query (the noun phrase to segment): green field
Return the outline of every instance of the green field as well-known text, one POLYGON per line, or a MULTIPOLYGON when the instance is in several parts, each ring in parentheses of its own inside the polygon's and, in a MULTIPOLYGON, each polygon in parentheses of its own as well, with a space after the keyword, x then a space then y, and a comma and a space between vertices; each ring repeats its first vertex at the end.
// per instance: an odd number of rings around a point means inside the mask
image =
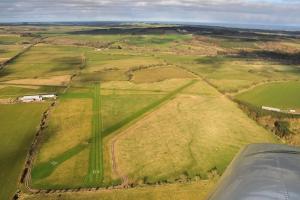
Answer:
POLYGON ((290 82, 274 83, 270 83, 259 86, 238 95, 235 97, 239 100, 259 107, 264 106, 274 107, 282 109, 300 109, 300 82, 298 81, 296 82, 290 82))
POLYGON ((43 144, 40 148, 32 172, 32 183, 33 187, 46 188, 54 188, 77 187, 83 185, 85 180, 88 168, 89 151, 89 143, 92 129, 91 125, 92 113, 92 101, 88 98, 80 98, 76 99, 70 98, 61 100, 51 114, 51 120, 49 123, 48 127, 44 133, 44 137, 42 141, 43 144))
POLYGON ((0 134, 1 138, 0 143, 1 148, 0 153, 0 199, 11 199, 13 195, 16 191, 23 167, 25 163, 25 159, 31 143, 37 131, 40 120, 41 120, 42 114, 46 109, 48 105, 47 103, 42 103, 38 104, 30 104, 8 105, 0 105, 0 134))
POLYGON ((64 87, 46 86, 39 86, 21 85, 11 85, 7 84, 3 85, 0 84, 0 99, 9 98, 15 98, 26 95, 33 95, 42 94, 53 93, 57 94, 62 92, 64 89, 64 87))
POLYGON ((70 75, 79 69, 82 63, 81 56, 82 52, 82 48, 77 48, 66 46, 40 45, 36 45, 28 51, 8 65, 5 69, 0 72, 0 81, 4 81, 18 79, 32 78, 37 79, 41 77, 47 77, 61 75, 70 75))
POLYGON ((259 60, 243 58, 238 58, 230 56, 189 56, 181 55, 183 56, 173 55, 159 55, 163 58, 169 63, 178 65, 205 78, 216 87, 219 91, 227 93, 234 93, 238 91, 252 86, 255 84, 268 81, 293 80, 299 80, 299 68, 294 65, 284 65, 280 63, 275 63, 268 60, 259 60))

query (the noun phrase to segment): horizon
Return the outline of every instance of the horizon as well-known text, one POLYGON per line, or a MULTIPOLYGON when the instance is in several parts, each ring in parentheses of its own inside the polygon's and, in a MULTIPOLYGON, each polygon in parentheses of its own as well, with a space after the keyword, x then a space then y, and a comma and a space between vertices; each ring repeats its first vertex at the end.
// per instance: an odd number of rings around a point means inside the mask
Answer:
POLYGON ((294 0, 290 1, 284 0, 232 0, 228 1, 222 0, 164 0, 160 1, 156 0, 151 1, 147 0, 142 1, 132 0, 124 0, 120 1, 112 0, 86 0, 82 1, 76 0, 47 0, 43 1, 37 0, 30 0, 23 2, 20 0, 3 0, 0 4, 1 11, 0 18, 0 23, 37 22, 41 23, 54 22, 69 22, 92 21, 136 21, 141 22, 145 21, 154 22, 169 22, 192 23, 196 23, 239 24, 273 26, 299 26, 300 22, 300 14, 298 11, 300 7, 300 0, 294 0))
POLYGON ((227 28, 248 29, 252 29, 272 31, 300 31, 300 25, 287 25, 267 24, 245 23, 233 23, 211 22, 202 22, 180 21, 138 21, 140 20, 132 21, 113 20, 101 21, 79 21, 81 20, 75 21, 70 21, 72 20, 68 21, 20 21, 4 22, 0 22, 0 25, 51 25, 68 25, 66 26, 73 25, 80 25, 80 26, 88 24, 90 24, 88 25, 100 23, 98 24, 101 25, 101 23, 133 23, 131 24, 138 23, 152 24, 171 25, 181 25, 186 26, 184 25, 193 26, 205 26, 214 27, 227 28))

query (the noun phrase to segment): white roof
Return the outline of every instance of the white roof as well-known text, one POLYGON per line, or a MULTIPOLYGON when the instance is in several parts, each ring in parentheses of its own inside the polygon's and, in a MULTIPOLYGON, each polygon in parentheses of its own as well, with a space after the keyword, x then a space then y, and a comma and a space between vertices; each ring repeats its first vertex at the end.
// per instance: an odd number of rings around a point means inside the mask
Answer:
POLYGON ((38 99, 42 97, 39 96, 25 96, 21 97, 21 99, 38 99))

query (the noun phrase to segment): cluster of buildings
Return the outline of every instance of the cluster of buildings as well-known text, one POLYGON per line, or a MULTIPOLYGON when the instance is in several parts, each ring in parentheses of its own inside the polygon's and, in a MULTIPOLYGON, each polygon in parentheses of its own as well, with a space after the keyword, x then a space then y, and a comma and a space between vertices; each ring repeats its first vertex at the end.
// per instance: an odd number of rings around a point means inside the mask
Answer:
POLYGON ((26 96, 19 97, 18 100, 25 103, 34 102, 39 102, 49 99, 55 99, 58 97, 54 94, 48 94, 44 95, 40 95, 26 96))

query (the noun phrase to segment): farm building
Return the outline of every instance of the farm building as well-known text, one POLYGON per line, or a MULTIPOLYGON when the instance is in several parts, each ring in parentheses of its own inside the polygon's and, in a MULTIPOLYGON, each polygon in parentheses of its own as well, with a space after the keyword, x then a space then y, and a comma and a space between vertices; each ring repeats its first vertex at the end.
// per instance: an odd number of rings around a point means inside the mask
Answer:
POLYGON ((262 109, 265 110, 273 111, 277 112, 281 112, 282 111, 278 108, 268 107, 266 106, 262 106, 262 109))
POLYGON ((24 96, 19 98, 20 101, 23 102, 27 102, 42 101, 43 100, 42 97, 37 95, 38 96, 24 96))
POLYGON ((19 98, 19 101, 27 103, 30 102, 38 102, 42 101, 46 99, 56 99, 56 95, 52 94, 48 94, 50 95, 40 95, 28 96, 24 96, 19 98))

